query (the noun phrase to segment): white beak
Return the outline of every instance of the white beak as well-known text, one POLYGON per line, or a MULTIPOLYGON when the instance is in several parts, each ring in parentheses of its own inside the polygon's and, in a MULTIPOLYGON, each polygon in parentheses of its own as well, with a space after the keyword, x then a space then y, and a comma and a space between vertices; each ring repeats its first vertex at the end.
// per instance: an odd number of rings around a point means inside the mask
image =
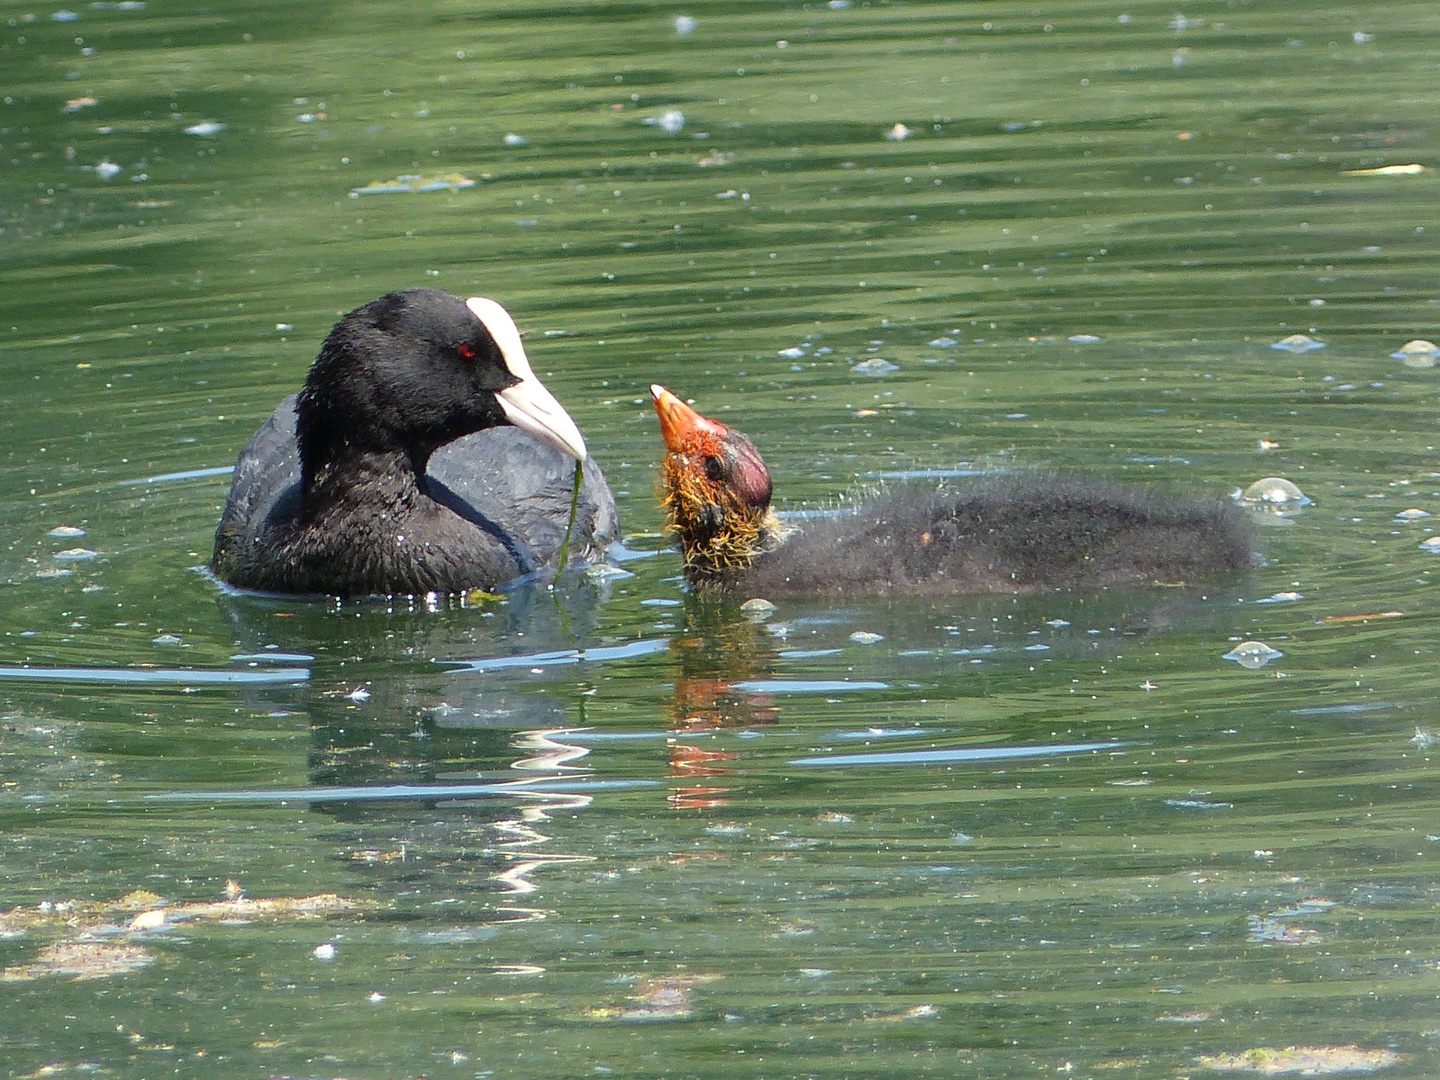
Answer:
POLYGON ((497 398, 510 423, 577 461, 583 462, 587 454, 583 438, 571 417, 536 377, 531 369, 515 322, 500 304, 484 298, 471 297, 465 303, 482 323, 498 346, 507 368, 521 382, 498 393, 497 398))
POLYGON ((507 418, 512 424, 578 461, 583 462, 588 453, 582 436, 572 419, 543 385, 532 377, 500 392, 498 398, 507 418))

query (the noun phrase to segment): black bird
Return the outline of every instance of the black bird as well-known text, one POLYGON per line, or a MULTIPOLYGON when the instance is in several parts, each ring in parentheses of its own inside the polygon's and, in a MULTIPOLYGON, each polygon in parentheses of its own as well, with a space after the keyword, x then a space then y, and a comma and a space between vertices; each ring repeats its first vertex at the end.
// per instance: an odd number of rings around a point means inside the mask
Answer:
POLYGON ((1253 532, 1243 512, 1228 502, 1167 496, 1094 479, 1010 476, 964 485, 907 485, 799 529, 778 519, 771 510, 772 479, 752 441, 721 423, 705 418, 661 386, 651 388, 666 448, 658 486, 682 552, 687 579, 693 587, 759 596, 798 594, 839 596, 934 595, 997 592, 1037 593, 1061 589, 1096 591, 1112 587, 1184 583, 1253 566, 1253 532))
POLYGON ((582 562, 617 536, 613 496, 571 418, 532 373, 514 321, 500 304, 483 298, 460 299, 440 290, 418 289, 388 294, 345 315, 327 337, 300 393, 285 399, 241 452, 216 539, 212 567, 219 578, 239 587, 285 593, 367 594, 453 592, 490 588, 554 565, 568 518, 575 462, 584 461, 584 483, 571 551, 582 562))

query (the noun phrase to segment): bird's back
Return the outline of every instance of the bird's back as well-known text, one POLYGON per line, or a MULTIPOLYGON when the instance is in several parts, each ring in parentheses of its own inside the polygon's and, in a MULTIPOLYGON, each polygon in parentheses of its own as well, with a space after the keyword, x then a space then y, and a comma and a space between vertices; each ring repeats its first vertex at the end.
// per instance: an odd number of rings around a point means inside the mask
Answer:
POLYGON ((897 488, 857 508, 812 522, 735 579, 732 587, 752 595, 937 595, 993 592, 1096 591, 1113 587, 1188 583, 1254 565, 1253 531, 1243 512, 1229 502, 1170 496, 1096 480, 1007 476, 962 487, 913 485, 897 488))

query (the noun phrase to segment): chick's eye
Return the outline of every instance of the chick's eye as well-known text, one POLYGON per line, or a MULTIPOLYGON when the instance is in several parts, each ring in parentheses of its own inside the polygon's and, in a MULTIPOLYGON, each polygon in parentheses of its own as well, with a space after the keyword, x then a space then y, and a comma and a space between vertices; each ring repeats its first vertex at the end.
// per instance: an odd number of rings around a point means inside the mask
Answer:
POLYGON ((724 476, 724 464, 720 458, 713 456, 708 456, 703 459, 702 466, 706 475, 707 479, 713 482, 722 480, 724 476))
POLYGON ((467 342, 462 342, 457 347, 457 352, 463 359, 470 360, 474 359, 477 354, 475 347, 471 344, 467 342))

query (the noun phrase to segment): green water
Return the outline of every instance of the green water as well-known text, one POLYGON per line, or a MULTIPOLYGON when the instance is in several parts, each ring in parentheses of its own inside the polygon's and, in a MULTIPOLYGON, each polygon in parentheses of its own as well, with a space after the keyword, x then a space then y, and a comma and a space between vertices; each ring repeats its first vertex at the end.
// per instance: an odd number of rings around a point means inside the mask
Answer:
POLYGON ((0 7, 0 662, 0 698, 0 1007, 0 1074, 229 1077, 1186 1076, 1253 1049, 1356 1046, 1390 1075, 1432 1076, 1440 1037, 1439 822, 1429 731, 1438 727, 1432 529, 1396 512, 1440 509, 1437 371, 1389 358, 1409 338, 1440 338, 1435 175, 1348 175, 1436 158, 1434 5, 1087 3, 621 4, 176 4, 0 7), (302 374, 337 315, 388 290, 419 285, 496 297, 517 316, 536 370, 576 418, 617 493, 634 575, 602 585, 579 575, 491 606, 319 605, 224 596, 201 574, 228 484, 222 469, 302 374), (788 509, 823 507, 907 469, 1061 467, 1216 496, 1280 474, 1315 501, 1259 530, 1265 566, 1207 591, 835 606, 786 601, 764 626, 685 597, 653 503, 655 380, 747 431, 763 450, 788 509), (354 195, 404 175, 474 180, 454 191, 354 195), (336 895, 314 914, 223 901, 228 880, 256 901, 336 895), (446 786, 425 800, 318 797, 393 785, 446 786), (1285 654, 1257 671, 1221 659, 1249 638, 1285 654), (838 760, 910 751, 978 751, 937 761, 838 760), (1303 355, 1269 348, 1294 332, 1326 343, 1303 355))

